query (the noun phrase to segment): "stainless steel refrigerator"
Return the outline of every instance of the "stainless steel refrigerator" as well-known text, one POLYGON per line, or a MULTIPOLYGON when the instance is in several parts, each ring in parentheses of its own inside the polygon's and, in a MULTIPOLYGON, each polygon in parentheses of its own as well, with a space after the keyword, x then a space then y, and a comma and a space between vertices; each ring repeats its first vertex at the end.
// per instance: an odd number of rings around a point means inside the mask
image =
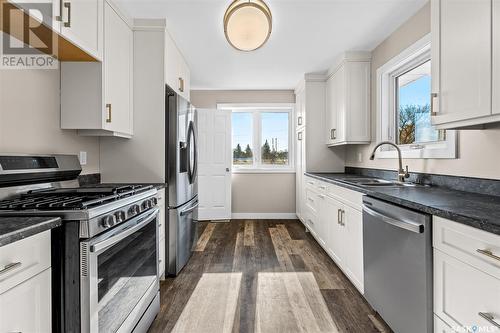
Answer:
POLYGON ((197 120, 196 110, 191 104, 172 89, 166 85, 166 128, 168 129, 166 137, 166 177, 168 185, 168 221, 166 243, 166 270, 168 275, 177 275, 187 263, 197 242, 198 234, 197 228, 198 212, 197 158, 197 134, 196 130, 197 120))

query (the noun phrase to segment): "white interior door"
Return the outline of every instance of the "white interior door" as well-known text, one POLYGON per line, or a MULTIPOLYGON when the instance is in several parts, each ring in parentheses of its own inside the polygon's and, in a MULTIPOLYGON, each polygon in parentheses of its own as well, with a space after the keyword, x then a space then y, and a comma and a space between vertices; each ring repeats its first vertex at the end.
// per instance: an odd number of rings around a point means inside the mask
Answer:
POLYGON ((201 109, 197 109, 198 113, 198 162, 199 220, 207 220, 230 219, 231 215, 231 111, 223 110, 201 109))

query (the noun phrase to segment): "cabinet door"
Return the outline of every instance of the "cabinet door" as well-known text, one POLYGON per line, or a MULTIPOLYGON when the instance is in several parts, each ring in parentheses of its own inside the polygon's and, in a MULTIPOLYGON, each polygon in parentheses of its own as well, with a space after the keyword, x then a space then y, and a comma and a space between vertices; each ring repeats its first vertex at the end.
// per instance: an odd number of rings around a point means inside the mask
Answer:
POLYGON ((132 134, 132 84, 132 57, 133 35, 130 28, 108 3, 105 3, 105 36, 104 73, 105 88, 104 92, 106 108, 103 116, 105 129, 117 132, 132 134))
POLYGON ((103 32, 103 0, 68 0, 62 2, 63 6, 62 11, 61 35, 70 40, 81 48, 95 57, 101 60, 102 56, 103 32))
POLYGON ((334 137, 334 143, 346 141, 346 97, 346 70, 345 65, 339 68, 336 74, 336 82, 335 86, 336 92, 336 123, 334 137))
POLYGON ((433 0, 432 9, 432 16, 433 24, 432 28, 433 42, 439 45, 433 45, 434 53, 433 63, 434 71, 439 71, 439 77, 432 80, 439 79, 439 87, 433 87, 439 100, 434 106, 434 111, 439 113, 433 118, 433 124, 443 124, 455 121, 466 120, 491 115, 491 57, 492 49, 491 38, 492 34, 491 9, 491 0, 433 0))
POLYGON ((500 114, 500 0, 493 0, 493 23, 492 21, 493 29, 493 73, 493 113, 500 114))
POLYGON ((338 80, 335 74, 327 80, 326 87, 326 97, 325 120, 325 126, 326 144, 330 144, 334 143, 335 132, 337 129, 337 86, 338 86, 337 82, 338 80))
POLYGON ((180 55, 174 42, 170 35, 167 32, 165 40, 165 79, 167 84, 174 90, 178 93, 180 93, 179 88, 179 74, 178 70, 180 67, 180 61, 181 63, 180 55))
POLYGON ((301 130, 296 133, 296 156, 295 154, 296 164, 296 213, 299 219, 303 221, 302 203, 304 199, 303 196, 303 180, 304 174, 303 176, 304 171, 302 162, 303 160, 304 148, 304 130, 301 130))
POLYGON ((345 250, 344 261, 344 268, 354 284, 363 294, 364 289, 363 252, 363 235, 362 212, 347 206, 344 206, 343 211, 342 222, 344 229, 345 250))
POLYGON ((327 240, 327 248, 330 255, 335 261, 340 267, 343 261, 344 253, 344 243, 343 228, 340 221, 342 209, 342 205, 337 201, 329 197, 325 199, 326 210, 329 216, 327 226, 328 235, 327 240))
POLYGON ((178 70, 178 74, 179 94, 187 100, 189 101, 190 89, 190 72, 189 68, 182 55, 179 52, 178 70))
POLYGON ((461 261, 438 250, 434 250, 434 313, 441 318, 451 326, 463 327, 467 326, 470 327, 474 326, 489 328, 491 332, 496 332, 499 330, 494 330, 494 325, 491 321, 500 323, 500 280, 488 274, 484 273, 461 261), (494 317, 490 320, 484 319, 484 315, 494 317))
POLYGON ((46 270, 18 285, 8 290, 0 295, 0 332, 51 332, 51 269, 46 270))

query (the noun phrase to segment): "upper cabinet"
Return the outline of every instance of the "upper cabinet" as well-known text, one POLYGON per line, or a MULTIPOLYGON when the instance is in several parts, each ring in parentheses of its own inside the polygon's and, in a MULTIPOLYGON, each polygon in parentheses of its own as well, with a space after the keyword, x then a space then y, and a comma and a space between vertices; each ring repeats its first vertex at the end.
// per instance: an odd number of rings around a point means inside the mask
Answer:
POLYGON ((62 36, 99 60, 102 60, 103 42, 103 0, 65 0, 60 2, 64 7, 60 8, 61 34, 62 36))
POLYGON ((348 52, 343 55, 333 68, 329 72, 326 84, 325 133, 326 144, 329 146, 352 144, 363 144, 371 142, 370 131, 370 65, 371 57, 369 52, 348 52))
MULTIPOLYGON (((103 48, 103 0, 54 0, 38 1, 14 0, 8 2, 6 9, 13 10, 22 9, 23 20, 14 20, 13 28, 17 22, 20 26, 25 22, 29 22, 29 26, 36 26, 42 20, 38 17, 29 15, 33 5, 41 2, 52 5, 52 11, 50 20, 44 17, 36 35, 37 39, 29 38, 27 34, 22 33, 23 29, 15 28, 11 30, 8 28, 5 32, 46 53, 49 52, 40 46, 52 43, 53 47, 50 54, 62 61, 98 61, 102 60, 103 48), (35 43, 38 39, 43 43, 35 43)), ((18 15, 13 17, 21 17, 18 15)))
POLYGON ((166 83, 180 95, 189 101, 190 99, 190 70, 183 56, 168 32, 167 31, 165 41, 165 79, 166 83))
POLYGON ((132 137, 133 132, 133 105, 132 101, 133 91, 132 87, 133 83, 132 77, 133 69, 133 36, 130 21, 115 7, 106 1, 104 5, 104 43, 103 62, 61 62, 61 129, 77 129, 81 135, 132 137))
POLYGON ((500 40, 498 30, 500 21, 499 8, 499 0, 431 0, 432 63, 432 92, 431 109, 433 113, 432 122, 438 129, 451 129, 475 127, 489 123, 500 121, 499 108, 500 93, 499 84, 499 56, 500 40))

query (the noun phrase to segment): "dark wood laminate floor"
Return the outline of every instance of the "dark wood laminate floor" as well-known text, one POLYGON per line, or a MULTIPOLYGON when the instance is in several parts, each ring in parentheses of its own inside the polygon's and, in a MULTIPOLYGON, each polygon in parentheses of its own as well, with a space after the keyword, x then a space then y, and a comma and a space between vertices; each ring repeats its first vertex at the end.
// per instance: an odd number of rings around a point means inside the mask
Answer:
POLYGON ((187 265, 178 276, 161 282, 161 309, 149 332, 211 332, 341 332, 370 333, 391 332, 389 328, 371 308, 357 290, 306 230, 298 220, 234 220, 226 223, 200 223, 200 238, 194 254, 187 265))

